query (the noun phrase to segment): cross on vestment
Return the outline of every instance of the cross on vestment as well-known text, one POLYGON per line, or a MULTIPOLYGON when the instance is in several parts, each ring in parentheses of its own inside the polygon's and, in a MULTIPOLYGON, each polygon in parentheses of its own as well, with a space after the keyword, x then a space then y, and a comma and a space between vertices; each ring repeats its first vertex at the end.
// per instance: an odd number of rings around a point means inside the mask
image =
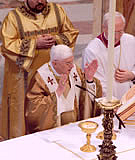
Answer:
POLYGON ((73 78, 74 78, 76 82, 77 80, 77 76, 74 72, 74 74, 73 78))
POLYGON ((49 82, 47 83, 51 83, 52 86, 53 84, 53 78, 52 80, 49 76, 47 81, 49 82))

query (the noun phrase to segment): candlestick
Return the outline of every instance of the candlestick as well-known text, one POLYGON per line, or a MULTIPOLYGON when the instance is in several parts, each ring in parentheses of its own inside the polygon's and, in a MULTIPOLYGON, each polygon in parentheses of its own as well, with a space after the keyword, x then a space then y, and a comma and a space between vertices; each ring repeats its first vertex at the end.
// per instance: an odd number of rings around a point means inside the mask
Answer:
POLYGON ((107 101, 108 101, 112 100, 113 90, 113 71, 114 55, 114 47, 115 31, 115 16, 116 4, 116 0, 110 0, 109 11, 109 17, 108 32, 108 68, 107 83, 107 101))
POLYGON ((100 154, 98 156, 98 160, 115 160, 117 159, 115 148, 116 148, 113 144, 112 138, 113 136, 113 121, 114 113, 114 109, 120 106, 121 104, 119 100, 115 100, 107 102, 106 103, 105 98, 100 98, 99 101, 97 101, 99 105, 103 110, 104 117, 102 121, 103 122, 102 124, 104 129, 103 134, 103 138, 104 136, 103 140, 102 145, 99 145, 100 149, 100 154))

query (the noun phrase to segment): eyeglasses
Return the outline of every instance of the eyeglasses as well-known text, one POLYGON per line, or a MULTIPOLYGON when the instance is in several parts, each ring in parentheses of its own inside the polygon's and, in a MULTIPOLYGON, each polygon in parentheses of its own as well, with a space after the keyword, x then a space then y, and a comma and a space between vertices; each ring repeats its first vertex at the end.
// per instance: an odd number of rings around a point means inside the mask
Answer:
POLYGON ((115 31, 115 34, 123 34, 125 32, 123 31, 115 31))
POLYGON ((72 62, 68 62, 56 60, 57 62, 66 64, 67 65, 72 65, 73 64, 73 60, 72 62))
POLYGON ((68 66, 74 65, 73 64, 73 62, 68 62, 60 61, 63 63, 68 66))

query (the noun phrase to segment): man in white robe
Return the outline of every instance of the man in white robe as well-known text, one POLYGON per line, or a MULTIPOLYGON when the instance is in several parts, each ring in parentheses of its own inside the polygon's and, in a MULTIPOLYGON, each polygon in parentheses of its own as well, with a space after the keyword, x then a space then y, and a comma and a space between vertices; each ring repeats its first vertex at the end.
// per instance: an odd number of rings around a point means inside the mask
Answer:
MULTIPOLYGON (((113 96, 117 98, 117 99, 121 99, 125 92, 129 90, 129 88, 133 85, 133 81, 132 81, 135 77, 135 37, 129 34, 124 33, 125 21, 125 19, 121 13, 117 12, 116 11, 115 26, 115 38, 114 59, 114 66, 113 70, 114 74, 113 85, 113 96)), ((86 63, 90 63, 93 59, 97 59, 98 63, 98 68, 95 74, 95 77, 99 79, 101 82, 103 90, 103 96, 106 96, 107 92, 107 80, 108 52, 108 29, 109 13, 104 14, 103 25, 103 33, 89 43, 85 49, 83 55, 83 62, 82 67, 84 68, 86 63)))

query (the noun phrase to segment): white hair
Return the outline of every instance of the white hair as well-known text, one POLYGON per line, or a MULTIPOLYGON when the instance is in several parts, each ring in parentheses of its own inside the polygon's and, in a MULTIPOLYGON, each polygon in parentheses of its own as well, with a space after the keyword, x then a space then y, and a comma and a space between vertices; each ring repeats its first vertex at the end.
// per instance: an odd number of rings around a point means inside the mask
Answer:
POLYGON ((55 60, 62 60, 70 57, 74 55, 73 54, 72 49, 65 45, 61 44, 55 46, 54 44, 51 48, 50 53, 50 58, 51 62, 55 60))
MULTIPOLYGON (((108 25, 109 20, 110 16, 108 11, 104 16, 103 19, 103 25, 108 25)), ((121 13, 116 11, 115 13, 115 17, 121 17, 125 25, 125 22, 126 24, 125 18, 121 13)))

